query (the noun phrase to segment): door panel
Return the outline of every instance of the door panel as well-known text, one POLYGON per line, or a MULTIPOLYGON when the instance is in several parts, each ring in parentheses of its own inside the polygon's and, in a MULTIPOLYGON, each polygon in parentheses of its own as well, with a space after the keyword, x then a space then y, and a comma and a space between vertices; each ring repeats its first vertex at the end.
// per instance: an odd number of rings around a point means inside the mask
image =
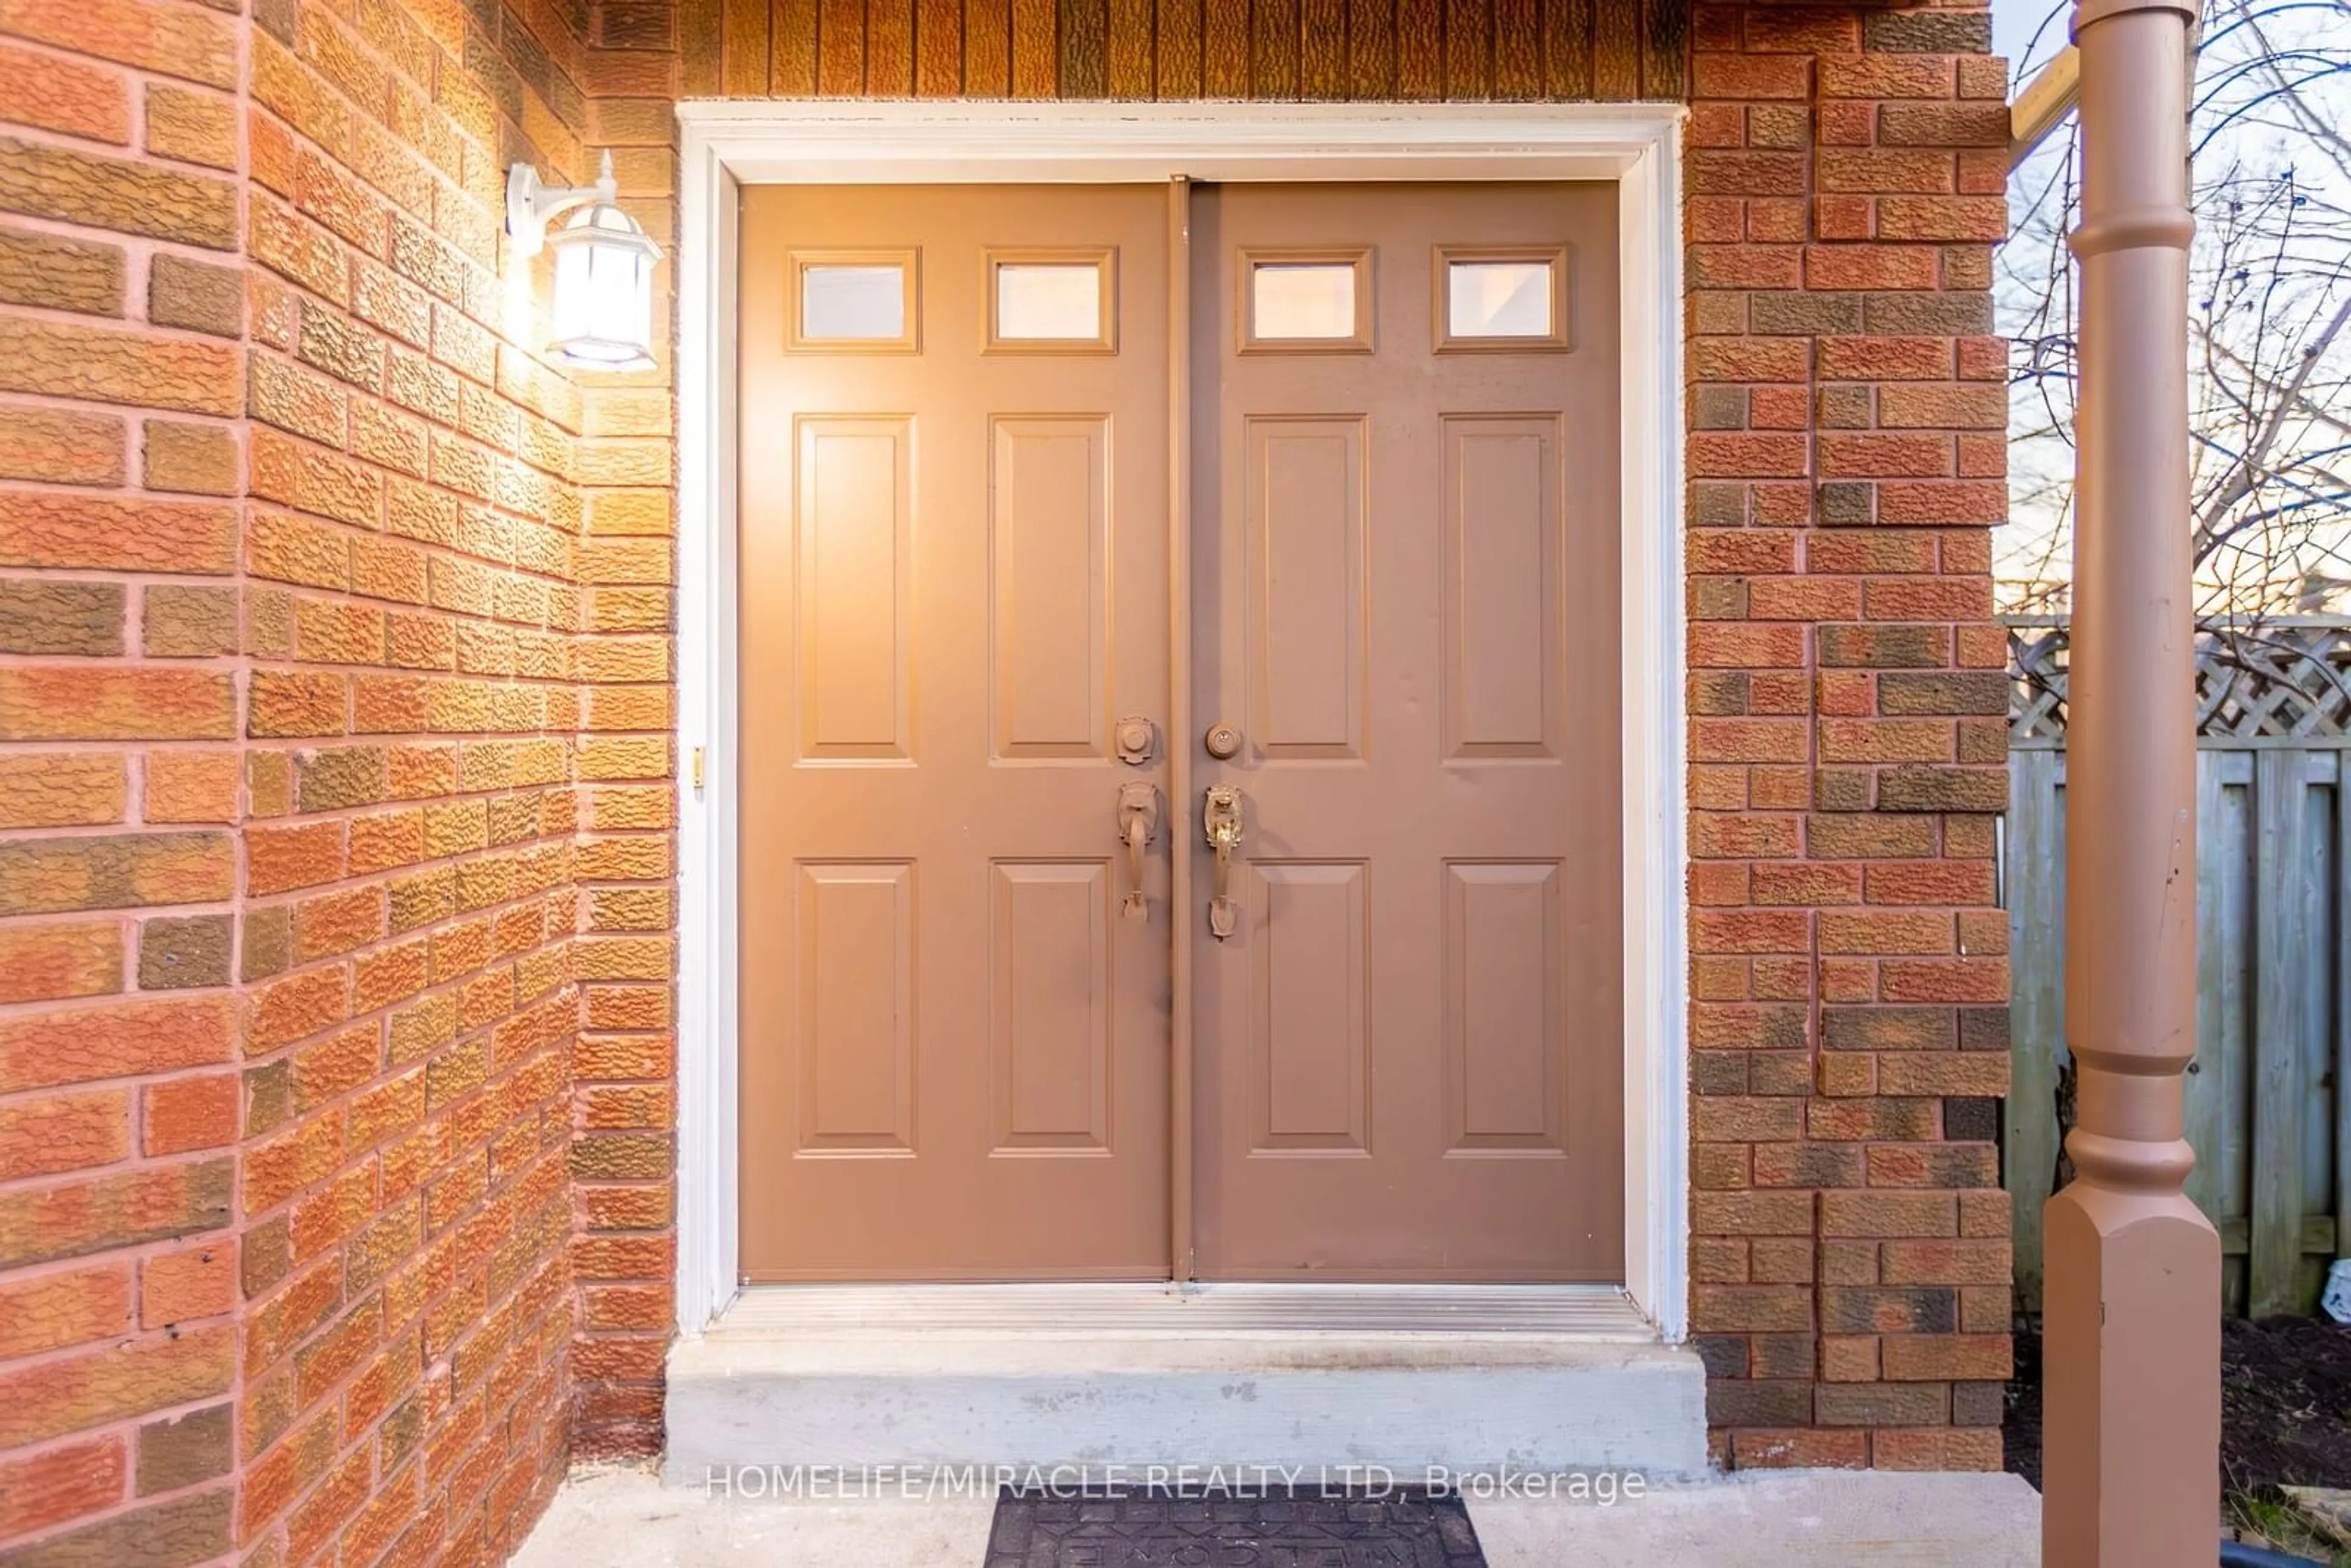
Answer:
POLYGON ((1447 1155, 1473 1149, 1566 1151, 1561 1092, 1567 1075, 1564 980, 1560 956, 1560 864, 1555 862, 1448 863, 1445 867, 1445 935, 1440 980, 1443 998, 1447 1155))
POLYGON ((908 862, 801 865, 799 964, 803 1079, 799 1146, 805 1152, 909 1154, 914 1150, 914 867, 908 862))
POLYGON ((1364 425, 1360 419, 1252 417, 1243 424, 1243 520, 1247 569, 1249 727, 1269 757, 1336 760, 1361 758, 1364 700, 1364 425))
POLYGON ((797 562, 802 637, 799 662, 803 736, 800 760, 905 758, 910 753, 912 674, 912 420, 866 419, 818 416, 795 419, 799 467, 797 562))
POLYGON ((1238 929, 1214 940, 1202 908, 1186 912, 1196 980, 1197 1227, 1201 1273, 1210 1279, 1620 1280, 1623 1276, 1615 215, 1611 187, 1499 185, 1225 186, 1198 193, 1193 231, 1194 713, 1241 726, 1246 744, 1227 762, 1199 755, 1197 781, 1242 790, 1246 832, 1232 875, 1238 929))
POLYGON ((1109 575, 1108 421, 1097 415, 1052 418, 998 418, 993 421, 989 497, 990 579, 993 584, 990 693, 997 758, 1104 758, 1109 720, 1109 575))
POLYGON ((1252 956, 1247 1067, 1252 1110, 1249 1151, 1362 1153, 1366 1147, 1369 1078, 1364 867, 1359 862, 1310 863, 1257 859, 1248 867, 1253 896, 1246 901, 1251 926, 1264 933, 1252 956))
POLYGON ((1110 1150, 1109 1104, 1113 1048, 1110 877, 1103 862, 999 862, 992 868, 994 894, 989 937, 993 964, 990 1054, 995 1087, 995 1153, 1024 1149, 1110 1150))
POLYGON ((1510 758, 1559 759, 1562 721, 1559 557, 1562 531, 1559 484, 1562 445, 1559 418, 1457 413, 1444 418, 1441 514, 1443 564, 1443 755, 1448 761, 1510 758))
POLYGON ((755 1280, 1163 1278, 1168 1273, 1167 997, 1170 937, 1164 831, 1145 860, 1146 919, 1122 916, 1129 865, 1117 839, 1120 787, 1164 784, 1165 752, 1142 768, 1118 762, 1110 741, 1120 716, 1164 716, 1168 688, 1166 206, 1159 187, 753 188, 745 192, 741 228, 742 1260, 755 1280), (990 287, 1037 289, 1042 264, 1095 267, 1083 338, 1046 338, 1082 314, 1023 297, 992 319, 990 287), (1040 235, 1071 250, 1026 252, 1040 235))

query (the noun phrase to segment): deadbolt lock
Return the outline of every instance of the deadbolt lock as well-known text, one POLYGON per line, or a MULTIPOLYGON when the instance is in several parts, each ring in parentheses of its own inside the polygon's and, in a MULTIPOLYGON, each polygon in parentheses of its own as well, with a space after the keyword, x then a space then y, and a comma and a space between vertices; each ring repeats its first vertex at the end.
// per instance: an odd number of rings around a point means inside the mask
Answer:
POLYGON ((1211 725, 1203 737, 1203 744, 1209 756, 1218 760, 1228 760, 1238 752, 1242 744, 1243 737, 1238 727, 1228 722, 1219 721, 1211 725))
POLYGON ((1114 748, 1119 760, 1130 766, 1144 766, 1153 760, 1156 747, 1156 728, 1147 717, 1131 716, 1117 719, 1113 733, 1114 748))

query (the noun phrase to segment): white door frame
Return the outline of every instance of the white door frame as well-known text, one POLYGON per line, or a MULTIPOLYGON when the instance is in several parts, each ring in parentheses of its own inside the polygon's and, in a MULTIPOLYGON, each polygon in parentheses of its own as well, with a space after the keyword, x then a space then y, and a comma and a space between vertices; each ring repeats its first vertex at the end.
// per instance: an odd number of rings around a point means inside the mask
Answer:
POLYGON ((736 527, 737 188, 748 183, 1047 183, 1285 180, 1614 180, 1619 186, 1622 367, 1624 947, 1626 1291, 1665 1340, 1687 1333, 1687 1183, 1683 720, 1680 105, 1291 105, 733 100, 682 102, 679 314, 678 727, 681 747, 704 752, 704 784, 681 788, 677 1310, 681 1332, 698 1335, 737 1293, 737 625, 736 527))

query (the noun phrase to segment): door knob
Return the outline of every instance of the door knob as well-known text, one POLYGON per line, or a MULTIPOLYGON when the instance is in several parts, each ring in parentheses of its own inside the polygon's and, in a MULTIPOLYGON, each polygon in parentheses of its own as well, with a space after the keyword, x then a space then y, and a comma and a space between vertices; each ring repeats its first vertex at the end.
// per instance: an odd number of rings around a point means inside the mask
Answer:
POLYGON ((1118 719, 1113 731, 1114 749, 1120 761, 1132 766, 1143 766, 1151 761, 1155 751, 1156 731, 1152 720, 1140 716, 1126 716, 1118 719))
POLYGON ((1156 834, 1160 813, 1159 790, 1151 784, 1131 783, 1121 787, 1118 799, 1117 816, 1119 835, 1127 849, 1129 888, 1122 903, 1122 916, 1130 919, 1147 919, 1147 904, 1144 889, 1145 850, 1156 834))
POLYGON ((1239 789, 1228 784, 1207 787, 1204 799, 1203 820, 1205 836, 1215 855, 1214 893, 1209 907, 1208 923, 1211 935, 1220 941, 1231 937, 1238 927, 1238 907, 1228 894, 1231 857, 1245 834, 1239 789))

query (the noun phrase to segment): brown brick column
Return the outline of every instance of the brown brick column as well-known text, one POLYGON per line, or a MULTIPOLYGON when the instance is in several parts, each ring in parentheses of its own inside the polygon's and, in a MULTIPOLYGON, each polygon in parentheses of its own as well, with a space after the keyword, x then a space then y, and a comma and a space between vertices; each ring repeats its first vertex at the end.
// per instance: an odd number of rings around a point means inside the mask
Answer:
POLYGON ((1991 1140, 2006 1078, 2006 921, 1994 904, 1992 816, 2005 801, 2005 646, 1991 612, 1987 528, 2005 516, 2003 349, 1991 335, 1990 246, 2004 235, 2004 81, 1982 11, 1843 12, 1704 5, 1696 12, 1689 188, 1690 571, 1693 1325, 1712 1373, 1711 1420, 1726 1463, 1998 1468, 2000 1383, 2009 1373, 2007 1213, 1991 1140))

